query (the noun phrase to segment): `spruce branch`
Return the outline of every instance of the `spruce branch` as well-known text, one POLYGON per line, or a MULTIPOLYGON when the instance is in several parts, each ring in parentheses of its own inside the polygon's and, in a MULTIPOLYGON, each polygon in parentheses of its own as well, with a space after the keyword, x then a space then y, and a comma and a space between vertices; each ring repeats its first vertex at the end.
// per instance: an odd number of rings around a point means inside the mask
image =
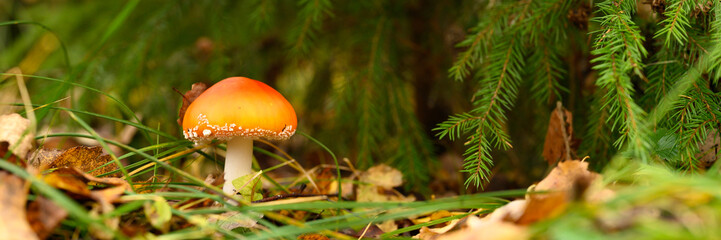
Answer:
POLYGON ((299 0, 298 3, 300 9, 298 16, 298 27, 294 28, 289 35, 289 39, 291 52, 300 53, 304 54, 309 52, 311 46, 316 36, 317 31, 320 29, 324 16, 332 17, 333 15, 331 11, 332 6, 330 0, 299 0))
POLYGON ((465 184, 478 187, 490 177, 490 168, 493 164, 491 155, 492 145, 496 148, 505 149, 512 147, 509 137, 502 129, 505 122, 505 111, 511 108, 516 98, 524 64, 524 50, 523 46, 516 36, 512 35, 498 41, 489 57, 490 64, 483 70, 490 73, 480 80, 480 90, 475 94, 474 109, 468 113, 459 114, 451 117, 436 128, 439 137, 448 137, 453 140, 467 133, 471 133, 467 138, 465 156, 464 171, 470 175, 465 184))
POLYGON ((504 23, 508 22, 508 18, 518 6, 517 4, 509 4, 504 7, 500 6, 491 11, 489 16, 482 18, 471 31, 474 34, 470 34, 462 41, 455 45, 460 48, 464 47, 468 49, 461 52, 448 72, 449 77, 457 81, 461 81, 467 77, 472 71, 477 69, 487 54, 492 45, 493 37, 499 35, 499 30, 507 27, 504 23))
POLYGON ((449 76, 456 81, 461 81, 470 74, 470 70, 474 69, 476 65, 485 54, 489 44, 489 38, 493 35, 494 31, 493 25, 483 22, 482 22, 474 29, 475 33, 456 45, 456 47, 468 47, 468 49, 461 53, 458 59, 449 70, 449 76))
POLYGON ((265 29, 273 25, 274 21, 273 15, 275 15, 277 2, 273 0, 253 0, 247 4, 254 6, 253 11, 249 15, 249 19, 255 23, 255 30, 258 31, 262 29, 265 29))
MULTIPOLYGON (((432 169, 427 160, 433 158, 431 150, 433 145, 425 135, 420 122, 415 118, 415 114, 410 99, 409 86, 398 79, 392 79, 385 85, 389 97, 388 101, 396 104, 389 105, 392 118, 393 126, 389 129, 394 135, 405 136, 398 141, 398 147, 389 148, 389 152, 396 153, 391 156, 391 162, 400 169, 403 169, 404 175, 410 181, 422 183, 427 183, 430 179, 430 169, 432 169)), ((424 185, 420 189, 425 190, 428 188, 424 185)))
POLYGON ((666 95, 662 98, 650 114, 651 118, 654 122, 650 124, 655 125, 662 121, 667 114, 674 114, 672 111, 679 102, 683 101, 682 96, 691 89, 694 83, 701 77, 701 73, 713 68, 715 63, 721 60, 721 42, 716 42, 710 49, 708 54, 701 57, 697 63, 686 71, 673 85, 668 91, 666 95))
POLYGON ((664 41, 665 47, 671 47, 671 42, 676 41, 677 43, 682 45, 686 43, 688 36, 687 29, 691 27, 688 17, 689 13, 695 5, 695 1, 689 0, 671 0, 666 2, 668 4, 663 14, 667 17, 660 22, 664 26, 656 32, 654 38, 665 37, 664 41))
POLYGON ((648 77, 649 81, 648 86, 642 99, 650 105, 656 105, 660 99, 667 94, 670 88, 675 82, 687 70, 680 62, 672 57, 667 48, 663 48, 652 58, 656 61, 648 65, 647 69, 648 71, 648 77))
MULTIPOLYGON (((662 121, 667 114, 672 111, 679 102, 683 100, 681 96, 692 88, 693 86, 701 76, 703 72, 710 72, 713 70, 718 69, 721 64, 721 41, 717 40, 712 41, 706 54, 700 57, 698 61, 683 74, 669 89, 667 93, 659 102, 651 112, 652 125, 655 125, 662 121)), ((721 34, 721 28, 715 28, 714 34, 721 34)), ((716 13, 721 13, 721 8, 716 10, 716 13)), ((717 22, 721 21, 718 18, 713 21, 717 22)))
POLYGON ((452 141, 454 141, 469 132, 469 129, 474 129, 478 128, 478 123, 481 118, 471 114, 472 113, 463 113, 450 116, 449 119, 441 123, 435 128, 433 130, 438 132, 437 136, 441 139, 447 137, 452 141))
POLYGON ((369 91, 362 91, 358 106, 359 114, 359 118, 357 121, 358 134, 357 135, 358 143, 357 141, 358 148, 357 159, 360 167, 365 167, 372 166, 375 162, 372 154, 378 147, 380 141, 379 134, 376 134, 376 130, 379 126, 378 125, 383 123, 382 118, 379 112, 379 108, 375 106, 374 95, 374 91, 365 88, 369 91))
POLYGON ((709 130, 714 129, 719 123, 717 116, 721 110, 719 110, 721 99, 707 88, 701 88, 695 82, 692 88, 688 94, 681 98, 681 101, 677 103, 675 113, 665 124, 678 134, 679 138, 679 142, 678 146, 680 150, 679 159, 676 161, 685 169, 693 171, 702 168, 701 164, 696 157, 700 145, 704 142, 709 130))
POLYGON ((426 183, 430 180, 429 166, 433 161, 432 145, 415 114, 411 83, 400 77, 393 59, 398 52, 393 43, 393 32, 391 27, 394 22, 390 18, 382 17, 372 21, 372 30, 365 34, 365 45, 361 50, 364 57, 359 62, 362 67, 344 72, 340 97, 337 106, 337 114, 341 119, 338 124, 345 124, 343 128, 357 129, 356 134, 348 137, 354 140, 352 149, 359 168, 364 168, 382 162, 390 164, 402 171, 406 180, 415 184, 406 186, 420 192, 426 192, 428 188, 426 183))
MULTIPOLYGON (((711 36, 712 40, 712 44, 718 45, 721 41, 721 3, 716 2, 713 7, 714 16, 715 16, 711 23, 711 29, 712 33, 711 36)), ((715 56, 711 55, 711 61, 709 71, 713 76, 713 83, 718 84, 721 77, 721 58, 717 55, 715 56)))
POLYGON ((572 1, 562 0, 557 0, 553 1, 548 0, 544 1, 534 1, 530 3, 532 10, 527 18, 526 17, 521 27, 524 36, 528 36, 528 38, 535 46, 540 41, 555 42, 565 38, 565 32, 561 26, 568 24, 567 14, 573 3, 572 1))
POLYGON ((647 53, 642 44, 643 39, 638 28, 631 19, 630 14, 636 7, 627 3, 635 1, 605 1, 598 4, 601 16, 595 18, 601 25, 601 29, 595 32, 598 36, 594 46, 593 54, 598 55, 591 62, 597 64, 592 68, 599 72, 599 77, 596 81, 596 85, 606 90, 604 106, 608 108, 611 131, 618 129, 622 135, 613 144, 620 149, 624 144, 629 143, 629 148, 633 150, 635 156, 640 158, 644 161, 648 159, 648 150, 650 146, 648 139, 648 134, 644 117, 645 113, 632 98, 633 88, 629 74, 632 70, 638 76, 643 77, 642 68, 642 59, 647 53))
POLYGON ((361 99, 359 126, 359 135, 358 133, 359 143, 358 160, 362 163, 361 166, 371 166, 374 162, 372 154, 377 147, 381 139, 379 134, 375 130, 380 122, 387 123, 388 121, 382 120, 384 115, 381 111, 386 110, 384 106, 387 102, 382 100, 381 96, 385 96, 382 83, 383 79, 382 74, 384 70, 381 56, 385 53, 382 49, 385 45, 381 43, 385 33, 384 31, 385 19, 381 18, 376 24, 376 28, 372 37, 370 44, 370 54, 368 60, 367 68, 360 78, 357 82, 359 85, 355 91, 360 91, 361 99))
POLYGON ((585 151, 585 155, 594 156, 598 159, 604 160, 605 159, 609 159, 615 149, 611 146, 612 132, 606 121, 609 117, 608 109, 607 105, 602 104, 608 101, 606 99, 606 90, 602 88, 595 91, 589 108, 590 115, 586 124, 586 133, 580 148, 585 151))
POLYGON ((678 136, 677 145, 680 151, 678 159, 674 159, 682 168, 693 171, 702 167, 696 156, 699 150, 699 145, 706 139, 709 130, 719 127, 719 116, 721 116, 721 97, 708 88, 708 83, 700 74, 715 68, 721 56, 721 41, 712 41, 707 54, 703 55, 697 60, 695 65, 691 67, 675 82, 651 113, 653 124, 661 125, 673 130, 678 136))
POLYGON ((533 99, 541 103, 545 102, 550 105, 553 101, 553 96, 557 99, 561 99, 561 92, 568 92, 567 88, 563 86, 560 82, 567 73, 563 67, 564 63, 558 53, 558 49, 554 49, 543 41, 537 45, 535 50, 529 58, 529 66, 532 84, 531 89, 533 99))

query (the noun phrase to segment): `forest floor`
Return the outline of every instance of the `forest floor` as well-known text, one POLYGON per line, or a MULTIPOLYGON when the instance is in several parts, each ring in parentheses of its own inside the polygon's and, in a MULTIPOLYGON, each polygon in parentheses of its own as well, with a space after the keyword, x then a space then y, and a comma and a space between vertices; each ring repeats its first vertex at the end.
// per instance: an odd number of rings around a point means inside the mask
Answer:
POLYGON ((716 165, 706 175, 684 174, 664 167, 638 163, 622 158, 615 159, 603 174, 589 171, 587 159, 554 161, 566 157, 569 144, 567 132, 573 130, 562 121, 571 115, 560 107, 550 121, 544 156, 554 167, 543 180, 524 189, 439 197, 421 201, 412 194, 403 191, 404 177, 400 170, 381 164, 362 171, 345 158, 337 165, 303 166, 276 147, 277 154, 259 150, 276 158, 282 163, 232 181, 239 193, 231 196, 221 191, 223 177, 206 173, 204 181, 170 164, 179 158, 203 159, 203 149, 213 149, 223 155, 217 143, 198 145, 151 155, 147 153, 154 147, 140 149, 128 148, 125 155, 105 154, 101 146, 78 146, 63 150, 41 148, 35 149, 27 133, 29 121, 17 114, 2 115, 0 153, 0 206, 0 239, 82 238, 88 236, 101 239, 128 238, 148 239, 235 238, 263 239, 268 238, 327 239, 388 238, 454 239, 526 239, 533 237, 568 238, 687 238, 720 236, 721 190, 717 187, 721 182, 716 165), (122 159, 138 154, 147 160, 121 165, 122 159), (280 168, 293 169, 279 174, 273 171, 280 168))

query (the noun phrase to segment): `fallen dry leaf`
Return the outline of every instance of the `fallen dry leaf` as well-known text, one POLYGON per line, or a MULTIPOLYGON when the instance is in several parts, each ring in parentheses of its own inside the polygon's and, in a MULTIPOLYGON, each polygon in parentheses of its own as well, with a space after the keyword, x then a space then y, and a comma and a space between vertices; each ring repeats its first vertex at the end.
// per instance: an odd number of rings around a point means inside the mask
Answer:
POLYGON ((560 160, 570 160, 574 150, 571 147, 571 140, 573 135, 572 118, 572 113, 561 106, 560 102, 557 103, 557 108, 552 111, 550 118, 542 155, 549 165, 553 165, 560 160))
POLYGON ((472 215, 462 219, 464 221, 456 222, 451 221, 446 227, 432 228, 425 227, 421 228, 420 233, 413 238, 427 239, 530 239, 530 233, 526 225, 545 219, 553 217, 561 213, 572 200, 583 197, 595 201, 601 201, 613 196, 613 191, 602 187, 601 181, 596 181, 602 176, 597 173, 588 171, 588 163, 580 160, 562 161, 539 183, 529 188, 529 192, 543 192, 526 194, 526 199, 513 201, 497 209, 482 219, 472 215))
MULTIPOLYGON (((343 178, 341 182, 342 192, 341 194, 343 198, 348 198, 348 199, 352 197, 354 192, 354 186, 353 181, 356 179, 350 178, 343 178)), ((331 193, 337 193, 338 191, 338 181, 332 181, 328 187, 328 192, 331 193)))
POLYGON ((20 166, 25 167, 26 165, 24 161, 20 161, 18 157, 11 153, 8 156, 9 148, 9 143, 5 141, 0 141, 0 158, 2 158, 11 163, 16 164, 20 166), (7 159, 6 155, 8 155, 7 159))
POLYGON ((102 184, 115 187, 121 187, 127 190, 131 190, 129 183, 125 180, 121 178, 109 177, 96 177, 78 168, 71 168, 74 173, 82 177, 87 182, 91 185, 97 185, 102 184))
POLYGON ((380 235, 384 233, 381 229, 374 224, 370 224, 372 225, 367 225, 367 226, 360 229, 356 230, 350 228, 342 229, 339 232, 346 235, 360 239, 371 239, 375 238, 376 239, 380 238, 380 235))
POLYGON ((42 196, 38 196, 35 200, 30 203, 27 210, 27 220, 32 228, 40 239, 46 239, 52 232, 68 215, 67 211, 60 207, 52 201, 42 196))
POLYGON ((336 191, 331 191, 331 186, 335 182, 337 182, 336 176, 335 169, 331 168, 321 168, 320 173, 315 176, 315 180, 318 187, 317 189, 313 188, 311 193, 319 194, 323 194, 336 193, 337 189, 333 189, 336 191))
POLYGON ((366 182, 386 189, 390 189, 401 185, 403 181, 402 179, 403 177, 402 173, 398 170, 389 166, 384 164, 379 164, 381 165, 374 166, 370 168, 362 174, 361 173, 360 179, 362 182, 366 182))
POLYGON ((16 113, 9 114, 0 116, 0 141, 6 141, 10 144, 9 149, 17 156, 23 159, 27 157, 28 152, 32 148, 33 138, 32 134, 26 132, 30 124, 29 120, 16 113))
POLYGON ((62 171, 64 169, 59 169, 59 171, 56 171, 43 176, 43 181, 54 187, 65 191, 73 194, 74 197, 78 198, 82 197, 89 198, 90 196, 90 191, 86 183, 79 178, 74 174, 69 174, 62 171))
POLYGON ((415 237, 425 239, 476 239, 483 232, 483 239, 528 239, 528 234, 525 227, 518 226, 513 223, 523 214, 526 204, 526 200, 515 200, 495 210, 490 214, 481 219, 474 215, 470 215, 462 219, 453 220, 447 225, 443 227, 421 229, 420 234, 415 237))
POLYGON ((398 225, 396 224, 394 220, 387 220, 389 221, 385 221, 379 224, 374 224, 383 232, 390 232, 394 231, 398 229, 398 225))
POLYGON ((258 225, 256 219, 262 218, 263 214, 255 212, 250 212, 242 213, 234 211, 229 212, 225 212, 221 214, 213 214, 208 217, 208 223, 215 224, 221 229, 230 230, 241 227, 244 228, 256 228, 258 225))
POLYGON ((430 239, 436 239, 438 236, 448 232, 454 228, 455 228, 457 224, 462 220, 460 219, 456 219, 452 220, 446 225, 442 227, 435 228, 431 228, 424 226, 420 228, 419 234, 413 237, 415 238, 427 240, 430 239))
POLYGON ((95 200, 105 209, 109 209, 112 203, 117 202, 120 196, 126 191, 130 191, 131 189, 129 184, 124 179, 107 177, 99 178, 86 173, 76 168, 62 167, 44 176, 43 180, 50 185, 59 189, 61 189, 76 195, 75 197, 81 197, 95 200), (88 190, 89 185, 97 186, 102 185, 106 185, 109 187, 95 190, 88 190))
POLYGON ((397 201, 408 202, 415 201, 415 196, 405 196, 391 188, 398 186, 402 183, 402 173, 396 169, 384 164, 383 164, 369 168, 367 171, 360 174, 359 181, 370 184, 361 184, 357 185, 356 197, 356 201, 361 202, 374 202, 397 201))
POLYGON ((395 191, 390 190, 386 190, 380 187, 373 185, 357 185, 356 201, 361 202, 380 202, 393 201, 410 202, 415 201, 415 197, 411 195, 412 196, 405 196, 395 191))
MULTIPOLYGON (((339 189, 338 185, 336 169, 334 167, 322 166, 322 165, 315 168, 311 171, 314 173, 319 172, 313 177, 318 187, 317 189, 313 188, 305 188, 305 191, 310 193, 317 194, 337 194, 339 189)), ((359 174, 355 169, 351 169, 352 173, 351 176, 343 177, 341 181, 342 193, 342 197, 348 199, 352 198, 354 193, 355 183, 359 174)))
POLYGON ((438 228, 422 228, 419 234, 414 237, 422 239, 478 239, 480 235, 484 239, 528 239, 530 235, 525 227, 512 223, 523 215, 526 205, 526 200, 515 200, 497 209, 493 212, 482 219, 474 215, 470 215, 462 219, 452 220, 448 225, 438 228))
MULTIPOLYGON (((31 157, 29 163, 42 171, 53 168, 70 167, 74 167, 84 172, 89 172, 93 175, 98 175, 111 172, 117 169, 117 165, 114 163, 106 164, 114 160, 108 155, 103 153, 102 147, 95 146, 91 147, 85 146, 77 146, 63 151, 43 149, 39 149, 34 152, 31 157)), ((112 177, 119 176, 121 173, 115 173, 107 176, 112 177)))
POLYGON ((521 200, 514 200, 499 208, 494 210, 492 213, 483 218, 483 220, 490 221, 502 221, 515 222, 519 220, 526 210, 527 200, 523 199, 521 200))
MULTIPOLYGON (((322 166, 318 168, 320 173, 315 174, 314 178, 318 188, 305 188, 304 190, 309 193, 314 194, 337 194, 338 190, 338 185, 336 169, 332 167, 322 167, 322 166)), ((353 193, 354 185, 353 183, 357 174, 352 174, 351 176, 343 178, 341 183, 342 189, 342 197, 347 198, 352 197, 353 193)))
MULTIPOLYGON (((73 193, 75 197, 94 200, 97 203, 90 212, 91 216, 98 216, 112 212, 115 206, 111 203, 117 202, 123 193, 131 190, 130 185, 124 179, 107 177, 103 178, 99 178, 91 175, 77 168, 62 167, 46 175, 44 179, 48 184, 67 191, 73 193), (106 185, 109 187, 90 191, 88 185, 98 186, 106 185)), ((103 239, 108 239, 112 238, 112 234, 90 225, 89 232, 94 238, 103 239)), ((118 229, 120 221, 120 216, 103 218, 104 224, 112 229, 118 229)))
POLYGON ((183 119, 186 111, 190 104, 208 88, 208 84, 201 82, 197 83, 194 83, 191 88, 192 89, 188 91, 184 94, 182 94, 183 100, 183 102, 179 111, 179 117, 177 121, 180 126, 183 126, 183 119))
POLYGON ((21 178, 4 171, 0 171, 0 220, 0 239, 39 239, 27 221, 25 205, 27 199, 28 189, 25 185, 25 183, 21 178))
MULTIPOLYGON (((16 80, 8 81, 4 81, 7 79, 16 76, 14 75, 0 75, 0 82, 2 83, 2 87, 0 87, 0 102, 5 103, 15 103, 22 102, 22 99, 20 99, 16 80)), ((0 104, 0 115, 10 114, 17 111, 20 107, 9 104, 0 104)), ((9 71, 5 73, 11 73, 9 71)))
POLYGON ((39 169, 45 169, 49 168, 49 166, 58 156, 64 152, 63 150, 55 149, 38 148, 29 155, 28 162, 30 165, 39 169))
POLYGON ((533 223, 540 220, 549 218, 557 215, 564 210, 568 203, 576 197, 581 195, 590 184, 601 176, 597 173, 588 171, 588 162, 576 160, 561 162, 550 172, 548 176, 538 183, 532 191, 540 192, 547 191, 546 193, 533 193, 526 196, 527 205, 523 214, 517 222, 523 225, 533 223))
MULTIPOLYGON (((446 210, 441 210, 432 213, 425 217, 413 219, 409 219, 415 224, 418 224, 425 223, 443 218, 452 216, 465 214, 465 212, 450 212, 446 210)), ((440 223, 444 225, 446 224, 440 223)))
POLYGON ((100 203, 105 212, 110 212, 106 210, 112 210, 112 203, 117 202, 120 197, 125 191, 129 190, 129 185, 119 185, 121 186, 116 186, 99 190, 94 190, 90 192, 90 197, 100 203))
MULTIPOLYGON (((475 216, 472 215, 467 217, 465 223, 461 229, 449 232, 445 234, 437 236, 431 239, 456 240, 477 239, 500 240, 509 240, 530 239, 530 234, 526 227, 516 225, 512 223, 501 221, 484 221, 475 216)), ((429 239, 431 238, 421 238, 424 239, 429 239)))

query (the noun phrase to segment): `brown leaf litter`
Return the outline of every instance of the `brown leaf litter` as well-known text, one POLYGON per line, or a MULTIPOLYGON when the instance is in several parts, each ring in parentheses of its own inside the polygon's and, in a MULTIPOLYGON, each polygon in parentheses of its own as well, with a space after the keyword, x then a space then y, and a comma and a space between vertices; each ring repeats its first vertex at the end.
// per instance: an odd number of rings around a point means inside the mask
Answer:
POLYGON ((549 165, 552 165, 559 161, 567 160, 571 160, 572 156, 575 155, 573 148, 572 150, 571 142, 573 135, 573 129, 572 125, 573 119, 571 112, 562 107, 561 103, 557 101, 557 106, 550 115, 549 123, 547 133, 545 138, 542 156, 547 161, 549 165))
POLYGON ((9 149, 17 156, 23 159, 25 159, 33 144, 33 136, 27 132, 30 124, 29 120, 16 113, 10 113, 12 114, 0 115, 0 141, 5 141, 9 143, 9 149))
MULTIPOLYGON (((85 172, 97 167, 101 159, 108 159, 107 155, 101 155, 100 148, 81 147, 62 152, 46 151, 36 151, 34 162, 39 166, 42 161, 43 168, 56 170, 40 176, 42 180, 51 186, 64 191, 70 196, 77 200, 90 200, 96 203, 90 213, 101 214, 108 213, 115 209, 112 203, 117 203, 121 195, 131 190, 130 186, 125 180, 118 178, 99 178, 85 172)), ((49 236, 53 231, 68 214, 64 209, 58 206, 52 201, 40 196, 26 206, 29 187, 22 179, 5 171, 0 170, 0 219, 14 219, 10 221, 0 221, 0 239, 43 239, 49 236)), ((0 153, 4 156, 8 153, 8 142, 0 142, 0 153)), ((11 154, 8 160, 23 167, 25 163, 17 157, 11 154)), ((111 235, 99 233, 92 236, 99 238, 107 238, 111 235)), ((118 222, 119 217, 105 219, 106 222, 118 222)), ((38 172, 33 165, 26 166, 30 172, 38 172)), ((97 171, 93 171, 94 174, 101 173, 97 171)), ((118 224, 107 224, 111 226, 118 224)))
POLYGON ((4 219, 0 223, 0 239, 39 239, 28 222, 22 219, 27 219, 25 207, 27 199, 27 194, 29 189, 25 182, 19 177, 11 174, 5 171, 0 171, 0 219, 4 219))
MULTIPOLYGON (((50 185, 56 188, 64 190, 72 197, 78 200, 92 200, 97 203, 92 205, 90 212, 91 216, 97 216, 109 213, 113 211, 114 207, 113 203, 119 202, 121 197, 125 191, 131 191, 130 185, 123 179, 119 178, 100 178, 92 176, 77 168, 62 167, 44 176, 43 180, 50 185), (92 190, 88 188, 91 186, 97 187, 92 190)), ((94 238, 103 239, 109 239, 113 237, 110 233, 94 228, 90 226, 89 232, 94 238)), ((103 218, 105 225, 113 229, 119 228, 120 216, 103 218)))
POLYGON ((536 192, 546 192, 544 193, 533 193, 526 196, 527 204, 524 214, 515 223, 526 225, 558 215, 566 208, 567 204, 583 195, 593 181, 600 178, 600 174, 586 170, 589 162, 574 160, 559 163, 543 180, 534 186, 529 187, 529 191, 536 192))
POLYGON ((4 158, 7 161, 13 164, 19 165, 20 166, 25 167, 25 162, 21 160, 20 159, 20 158, 13 154, 8 154, 10 150, 9 149, 9 143, 5 141, 0 141, 0 158, 4 158), (7 154, 8 156, 9 157, 5 158, 7 154))
MULTIPOLYGON (((85 146, 77 146, 63 151, 51 149, 39 149, 34 151, 29 161, 30 164, 42 171, 50 169, 66 167, 74 167, 84 172, 88 172, 93 175, 98 175, 108 173, 118 169, 116 164, 112 162, 112 158, 107 154, 103 154, 103 148, 96 146, 91 147, 85 146)), ((120 176, 120 173, 115 173, 107 176, 114 177, 120 176)))
POLYGON ((27 219, 31 227, 40 239, 46 239, 52 232, 68 215, 67 211, 50 200, 49 200, 42 196, 38 196, 35 201, 30 202, 27 208, 27 219))
POLYGON ((499 208, 482 218, 472 215, 468 217, 452 221, 446 226, 438 228, 422 228, 419 234, 414 238, 427 239, 477 239, 480 235, 485 239, 527 239, 531 236, 526 226, 536 222, 557 216, 564 211, 571 202, 576 200, 595 201, 603 200, 612 197, 614 193, 610 190, 599 187, 601 175, 588 170, 588 163, 580 160, 562 161, 541 181, 537 184, 529 187, 529 192, 524 199, 513 201, 499 208))
MULTIPOLYGON (((199 83, 194 83, 191 88, 192 89, 188 91, 184 94, 181 94, 183 99, 182 98, 182 103, 181 107, 179 111, 179 116, 177 120, 178 124, 183 127, 183 119, 186 111, 190 104, 199 96, 209 87, 208 84, 201 82, 197 82, 199 83)), ((178 93, 180 93, 177 89, 178 93)))
POLYGON ((124 179, 107 177, 101 178, 95 177, 75 167, 70 168, 64 167, 56 170, 44 176, 43 180, 52 186, 66 191, 73 194, 80 199, 91 199, 95 200, 103 205, 107 205, 117 201, 124 191, 128 191, 131 190, 130 186, 124 179), (105 186, 105 188, 90 191, 89 186, 93 186, 100 187, 105 186))

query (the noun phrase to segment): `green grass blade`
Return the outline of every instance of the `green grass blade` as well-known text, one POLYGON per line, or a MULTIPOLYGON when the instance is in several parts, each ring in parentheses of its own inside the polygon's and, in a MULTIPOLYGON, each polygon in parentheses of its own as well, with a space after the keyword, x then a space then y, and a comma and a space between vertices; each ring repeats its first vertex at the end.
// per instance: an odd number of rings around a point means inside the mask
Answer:
POLYGON ((337 178, 338 190, 338 194, 337 194, 339 199, 342 199, 342 191, 341 178, 341 174, 339 164, 337 158, 333 152, 326 146, 318 140, 303 132, 299 131, 297 133, 301 135, 312 141, 320 146, 330 154, 333 159, 336 166, 337 178))
POLYGON ((45 25, 38 22, 32 21, 18 20, 20 21, 14 21, 0 22, 0 26, 4 26, 20 24, 24 24, 33 25, 37 26, 50 33, 55 37, 60 44, 61 48, 63 52, 65 66, 68 72, 69 71, 71 70, 71 64, 66 46, 65 45, 64 41, 62 41, 54 31, 45 25))
MULTIPOLYGON (((122 112, 131 117, 136 121, 138 125, 142 126, 142 128, 138 126, 132 125, 146 131, 144 134, 149 143, 150 141, 151 143, 149 134, 147 133, 148 129, 152 129, 141 124, 140 120, 135 114, 128 106, 118 99, 109 94, 94 88, 90 87, 86 85, 53 78, 41 76, 33 75, 21 75, 24 77, 29 78, 33 78, 63 83, 78 87, 97 93, 106 97, 118 104, 119 107, 122 112)), ((159 131, 152 131, 153 133, 160 134, 165 137, 175 138, 167 134, 159 131)), ((0 75, 11 75, 13 74, 0 73, 0 75)), ((81 111, 79 110, 71 110, 74 111, 81 111)), ((100 116, 99 117, 104 115, 96 114, 100 116)), ((130 122, 129 120, 125 122, 130 122)))

